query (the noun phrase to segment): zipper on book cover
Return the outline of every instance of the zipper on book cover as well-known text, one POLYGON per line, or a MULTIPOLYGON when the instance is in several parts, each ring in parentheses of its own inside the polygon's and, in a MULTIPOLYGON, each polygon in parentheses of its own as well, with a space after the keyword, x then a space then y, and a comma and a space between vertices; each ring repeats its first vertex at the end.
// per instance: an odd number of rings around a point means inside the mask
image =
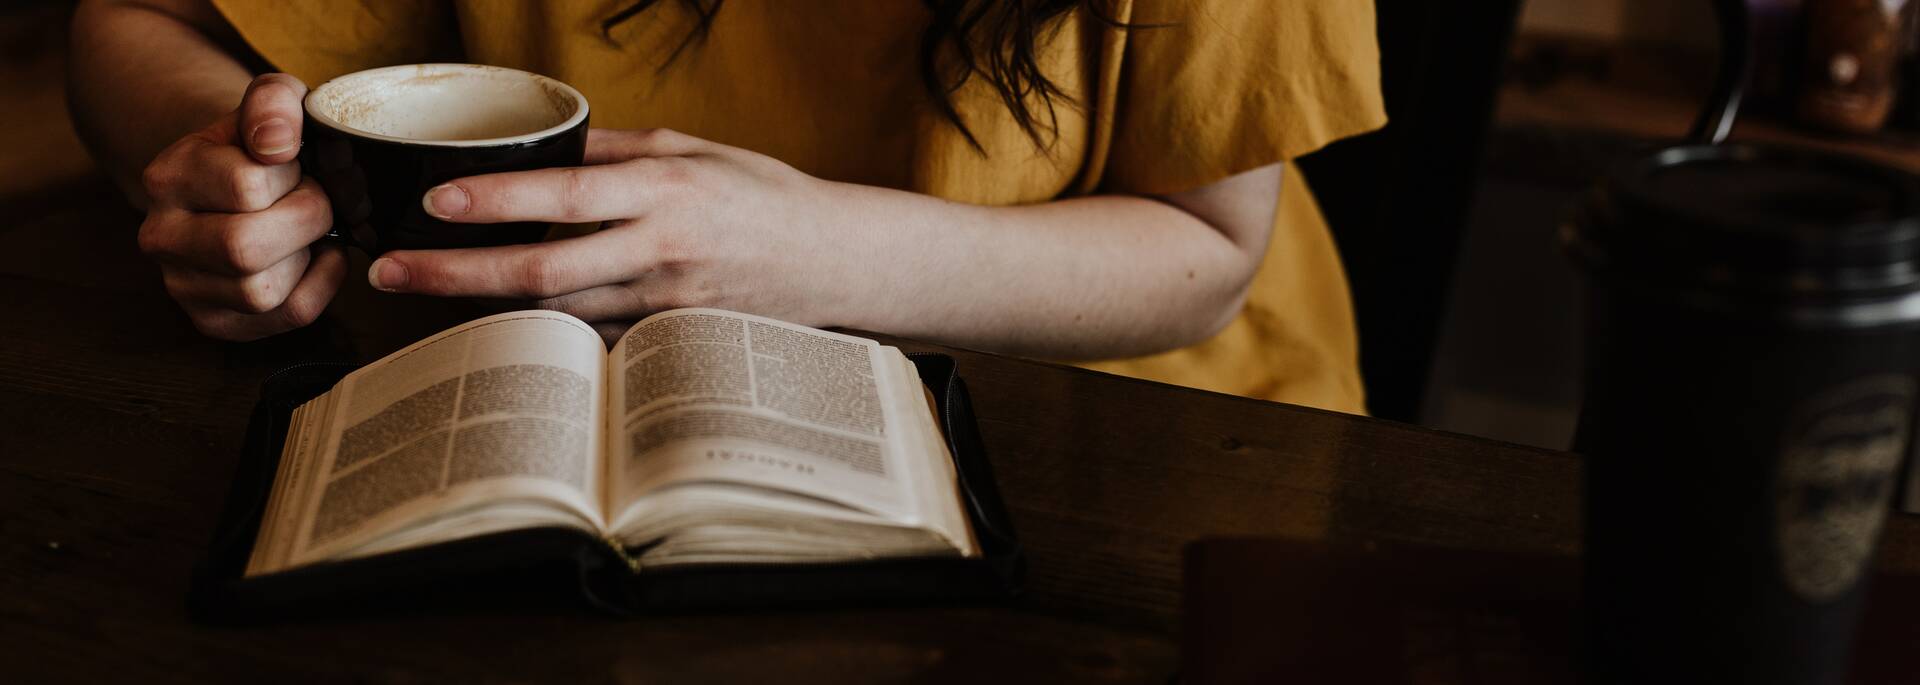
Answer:
POLYGON ((638 555, 629 554, 626 550, 618 541, 611 537, 601 537, 601 541, 611 553, 623 563, 630 573, 640 573, 643 567, 642 561, 638 555))
MULTIPOLYGON (((611 579, 601 570, 618 568, 609 563, 608 554, 592 553, 588 547, 581 547, 576 553, 577 589, 582 599, 594 608, 614 616, 632 616, 637 614, 637 604, 626 579, 611 579)), ((611 537, 598 537, 599 542, 629 570, 628 578, 638 570, 638 563, 623 551, 611 537)))
POLYGON ((263 385, 274 382, 282 377, 301 370, 324 367, 331 368, 356 368, 361 365, 352 362, 340 361, 310 361, 292 364, 274 371, 261 381, 263 385))
MULTIPOLYGON (((946 401, 941 408, 942 418, 947 428, 948 443, 955 459, 955 473, 964 494, 973 510, 979 513, 978 519, 982 527, 995 536, 1003 540, 1012 538, 1006 532, 1001 530, 976 492, 968 476, 968 469, 962 466, 960 430, 954 419, 954 406, 958 399, 956 386, 960 381, 956 364, 950 367, 944 391, 946 401)), ((983 460, 985 455, 976 455, 983 460)))

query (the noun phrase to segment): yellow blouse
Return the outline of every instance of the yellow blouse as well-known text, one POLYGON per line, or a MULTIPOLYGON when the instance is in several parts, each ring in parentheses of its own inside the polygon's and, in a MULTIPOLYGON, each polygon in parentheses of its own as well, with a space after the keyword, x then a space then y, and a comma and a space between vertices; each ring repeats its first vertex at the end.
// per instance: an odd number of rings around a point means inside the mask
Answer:
MULTIPOLYGON (((518 68, 557 77, 581 90, 592 104, 592 123, 601 127, 664 127, 767 154, 817 177, 913 190, 958 201, 995 205, 1031 203, 1090 193, 1161 194, 1191 189, 1246 170, 1294 158, 1337 139, 1383 126, 1372 3, 1367 0, 1123 0, 1113 3, 1113 18, 1149 27, 1115 31, 1078 12, 1066 20, 1040 54, 1041 69, 1080 104, 1058 106, 1058 140, 1046 151, 1035 146, 980 77, 954 95, 954 104, 988 154, 982 156, 939 114, 921 85, 916 52, 927 9, 912 0, 725 0, 707 35, 668 64, 667 57, 694 28, 694 18, 678 0, 665 0, 603 34, 600 23, 627 2, 549 2, 533 0, 214 0, 223 13, 263 59, 313 85, 340 74, 385 65, 433 61, 466 61, 518 68)), ((1302 177, 1288 165, 1270 248, 1240 318, 1201 344, 1146 357, 1083 363, 1089 368, 1223 392, 1357 413, 1364 410, 1354 329, 1344 275, 1335 248, 1302 177)))

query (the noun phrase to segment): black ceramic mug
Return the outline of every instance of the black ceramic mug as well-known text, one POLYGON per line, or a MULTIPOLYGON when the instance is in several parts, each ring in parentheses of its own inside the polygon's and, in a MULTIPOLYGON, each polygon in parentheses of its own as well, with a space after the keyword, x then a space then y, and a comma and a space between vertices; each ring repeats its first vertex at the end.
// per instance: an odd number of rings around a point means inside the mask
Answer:
POLYGON ((549 227, 546 223, 452 224, 428 216, 421 201, 426 191, 441 183, 472 175, 580 165, 583 161, 588 125, 589 103, 577 90, 557 80, 524 71, 472 64, 419 64, 380 68, 339 76, 312 89, 306 97, 301 164, 304 172, 317 180, 330 198, 335 225, 329 236, 375 255, 391 250, 494 246, 538 241, 549 227))

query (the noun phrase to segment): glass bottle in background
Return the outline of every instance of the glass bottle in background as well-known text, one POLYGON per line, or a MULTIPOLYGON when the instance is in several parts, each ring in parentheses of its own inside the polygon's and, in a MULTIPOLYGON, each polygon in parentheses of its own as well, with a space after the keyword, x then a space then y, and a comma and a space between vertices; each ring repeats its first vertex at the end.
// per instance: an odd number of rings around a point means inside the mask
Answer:
POLYGON ((1888 127, 1911 131, 1920 130, 1920 2, 1908 1, 1904 7, 1900 27, 1901 47, 1897 67, 1898 82, 1894 110, 1888 121, 1888 127))
POLYGON ((1841 133, 1866 134, 1881 130, 1892 109, 1899 77, 1899 61, 1904 43, 1902 10, 1909 0, 1808 0, 1805 5, 1806 48, 1796 109, 1799 120, 1810 126, 1841 133))

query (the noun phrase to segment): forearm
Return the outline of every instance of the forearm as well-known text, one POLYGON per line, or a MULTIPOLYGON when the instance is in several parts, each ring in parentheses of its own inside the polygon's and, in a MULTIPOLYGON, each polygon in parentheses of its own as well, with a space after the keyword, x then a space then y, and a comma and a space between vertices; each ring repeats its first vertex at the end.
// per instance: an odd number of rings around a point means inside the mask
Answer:
MULTIPOLYGON (((864 267, 847 269, 849 287, 828 317, 833 323, 965 346, 1033 356, 1070 359, 1104 358, 1151 353, 1191 344, 1212 335, 1237 315, 1266 244, 1267 232, 1238 238, 1165 201, 1129 196, 1095 196, 1017 207, 985 207, 949 202, 928 196, 870 187, 838 186, 856 213, 873 219, 849 221, 849 241, 864 267)), ((1277 168, 1269 191, 1277 191, 1277 168)))
POLYGON ((1274 226, 1282 166, 1276 163, 1161 197, 1097 196, 1016 207, 973 206, 906 191, 824 181, 765 156, 664 129, 592 131, 587 140, 586 166, 470 176, 439 185, 422 198, 425 211, 442 220, 475 225, 516 221, 602 222, 603 230, 584 236, 536 245, 447 250, 401 250, 383 254, 369 269, 368 280, 381 290, 432 295, 528 299, 592 322, 628 320, 666 309, 703 306, 758 313, 809 325, 850 327, 1031 356, 1074 359, 1132 356, 1181 347, 1210 337, 1238 314, 1274 226))
POLYGON ((141 169, 165 146, 236 107, 251 78, 250 71, 211 35, 220 17, 203 2, 142 2, 91 0, 77 8, 73 24, 69 95, 76 126, 97 158, 137 205, 146 202, 139 182, 141 169))

